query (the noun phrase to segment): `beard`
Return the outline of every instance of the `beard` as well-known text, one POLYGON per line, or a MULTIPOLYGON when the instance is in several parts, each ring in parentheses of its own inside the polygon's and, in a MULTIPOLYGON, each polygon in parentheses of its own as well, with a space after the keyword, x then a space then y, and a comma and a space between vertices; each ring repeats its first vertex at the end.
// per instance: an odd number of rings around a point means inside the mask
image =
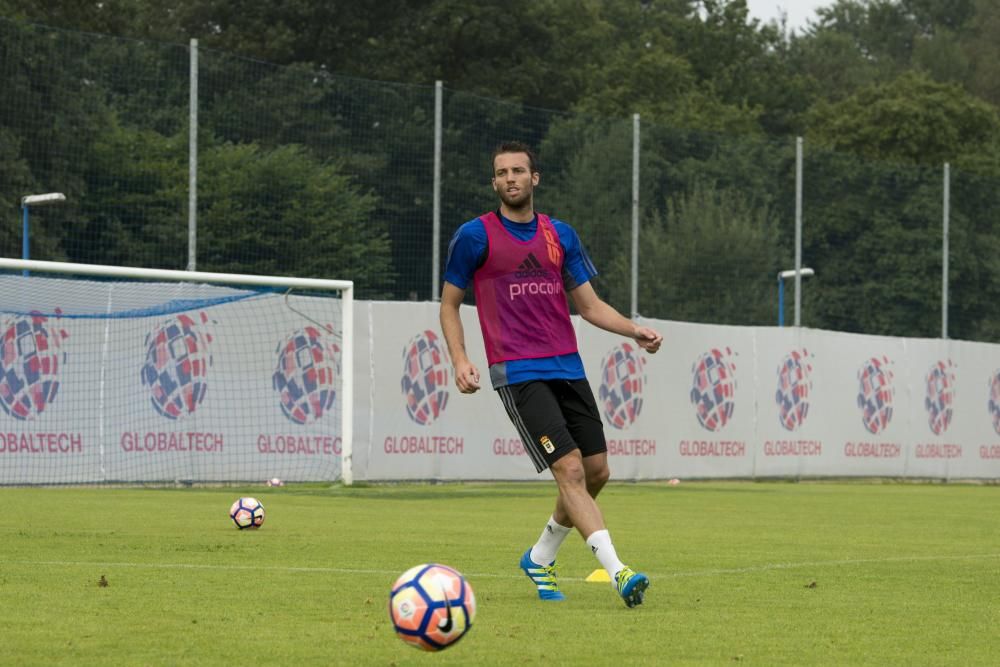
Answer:
POLYGON ((514 194, 508 193, 505 188, 497 192, 502 202, 507 206, 514 209, 519 209, 530 205, 532 198, 532 191, 529 189, 522 189, 518 192, 514 194))

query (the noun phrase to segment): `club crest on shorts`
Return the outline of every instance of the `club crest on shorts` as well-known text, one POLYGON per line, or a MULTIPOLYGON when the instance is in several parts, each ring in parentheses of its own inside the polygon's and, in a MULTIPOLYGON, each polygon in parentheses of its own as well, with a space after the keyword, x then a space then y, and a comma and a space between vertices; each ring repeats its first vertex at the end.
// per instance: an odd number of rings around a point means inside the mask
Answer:
POLYGON ((546 452, 550 454, 554 452, 555 447, 551 441, 547 436, 542 436, 539 441, 542 446, 546 452))

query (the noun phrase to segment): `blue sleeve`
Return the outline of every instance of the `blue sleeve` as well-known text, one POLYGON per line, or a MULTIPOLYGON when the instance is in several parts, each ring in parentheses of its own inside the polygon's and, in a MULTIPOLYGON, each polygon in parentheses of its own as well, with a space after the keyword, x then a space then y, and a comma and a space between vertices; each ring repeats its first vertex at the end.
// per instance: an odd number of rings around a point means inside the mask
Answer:
POLYGON ((488 242, 486 230, 480 219, 476 218, 465 223, 458 228, 450 241, 448 251, 444 276, 445 281, 462 289, 466 289, 472 281, 474 274, 484 261, 488 246, 488 242))
POLYGON ((565 252, 563 275, 564 288, 569 291, 589 281, 598 274, 597 270, 583 246, 577 233, 571 226, 561 220, 551 219, 565 252))

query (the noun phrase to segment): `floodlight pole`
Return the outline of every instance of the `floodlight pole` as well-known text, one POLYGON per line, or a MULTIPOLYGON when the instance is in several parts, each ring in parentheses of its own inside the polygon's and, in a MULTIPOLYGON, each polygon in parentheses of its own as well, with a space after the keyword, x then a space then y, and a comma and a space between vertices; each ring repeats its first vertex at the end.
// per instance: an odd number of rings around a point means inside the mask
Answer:
MULTIPOLYGON (((805 277, 814 276, 814 270, 810 268, 804 267, 797 271, 793 269, 779 272, 777 276, 778 286, 778 327, 784 327, 784 280, 795 276, 805 277)), ((801 300, 796 299, 796 306, 797 308, 795 321, 798 324, 800 320, 798 309, 801 300)))
MULTIPOLYGON (((26 260, 30 259, 29 222, 29 207, 64 202, 66 199, 65 194, 56 192, 36 195, 28 195, 21 198, 22 218, 22 259, 26 260)), ((25 269, 22 275, 27 277, 30 273, 25 269)))

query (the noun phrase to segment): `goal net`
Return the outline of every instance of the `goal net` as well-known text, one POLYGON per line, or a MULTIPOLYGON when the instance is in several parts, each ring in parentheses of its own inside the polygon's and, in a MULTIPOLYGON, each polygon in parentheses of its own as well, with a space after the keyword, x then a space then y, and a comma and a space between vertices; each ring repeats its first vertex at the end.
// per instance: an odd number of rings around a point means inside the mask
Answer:
POLYGON ((351 482, 353 322, 353 283, 343 281, 159 270, 0 259, 0 446, 0 485, 49 484, 192 482, 333 481, 351 482))

